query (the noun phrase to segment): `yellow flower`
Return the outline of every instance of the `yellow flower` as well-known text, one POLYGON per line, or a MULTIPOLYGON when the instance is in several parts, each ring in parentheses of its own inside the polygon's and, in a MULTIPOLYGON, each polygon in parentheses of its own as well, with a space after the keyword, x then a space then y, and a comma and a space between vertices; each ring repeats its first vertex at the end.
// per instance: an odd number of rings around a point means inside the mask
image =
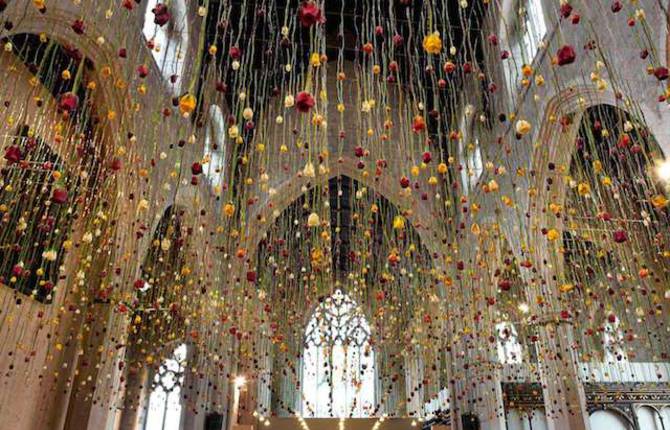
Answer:
POLYGON ((565 283, 567 284, 562 284, 559 288, 559 290, 563 293, 567 293, 573 290, 574 289, 574 285, 569 283, 565 283))
POLYGON ((229 217, 230 217, 234 214, 235 210, 235 206, 233 204, 229 203, 227 203, 224 207, 224 213, 229 217))
POLYGON ((179 102, 179 106, 180 112, 184 115, 188 115, 192 113, 195 109, 196 105, 196 98, 190 94, 186 94, 180 98, 179 102))
POLYGON ((397 230, 399 230, 404 229, 405 225, 405 221, 403 217, 399 215, 396 215, 393 221, 393 228, 397 230))
POLYGON ((668 199, 664 196, 659 194, 653 197, 652 197, 651 201, 654 207, 658 209, 663 208, 668 205, 668 199))
POLYGON ((557 240, 560 236, 560 233, 555 229, 550 229, 547 233, 547 238, 549 241, 553 241, 557 240))
POLYGON ((444 163, 440 163, 438 166, 437 171, 438 169, 438 173, 443 174, 447 173, 448 167, 447 169, 447 165, 444 163))
POLYGON ((318 214, 314 212, 313 212, 309 215, 307 223, 309 227, 317 227, 320 223, 320 218, 318 214))
POLYGON ((583 182, 579 184, 578 185, 577 189, 580 196, 586 196, 590 195, 590 188, 589 184, 583 182))
POLYGON ((440 54, 442 47, 442 43, 439 32, 435 32, 424 37, 423 43, 423 47, 426 52, 430 54, 440 54))
POLYGON ((321 61, 320 56, 318 53, 312 53, 310 59, 310 64, 314 67, 318 67, 321 65, 321 61))
POLYGON ((530 123, 528 121, 524 120, 518 120, 516 124, 516 132, 521 135, 525 135, 529 133, 531 131, 532 127, 530 123))

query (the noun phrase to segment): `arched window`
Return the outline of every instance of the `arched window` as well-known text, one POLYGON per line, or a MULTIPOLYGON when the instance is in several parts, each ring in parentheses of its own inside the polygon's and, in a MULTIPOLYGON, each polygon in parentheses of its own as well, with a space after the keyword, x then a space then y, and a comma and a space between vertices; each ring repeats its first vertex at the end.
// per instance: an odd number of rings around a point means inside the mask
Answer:
POLYGON ((591 428, 596 429, 621 430, 632 430, 633 427, 623 416, 616 412, 609 410, 599 410, 601 411, 596 411, 590 415, 591 428))
POLYGON ((661 416, 659 412, 655 409, 649 406, 642 406, 638 408, 636 412, 639 424, 641 429, 648 430, 664 430, 663 424, 661 421, 661 416))
POLYGON ((209 110, 207 127, 206 129, 204 155, 208 162, 205 169, 205 173, 213 187, 218 188, 222 185, 224 178, 225 146, 224 118, 220 107, 216 105, 212 105, 209 110))
POLYGON ((144 426, 144 430, 179 430, 181 417, 181 390, 184 378, 184 372, 186 363, 187 349, 186 344, 182 344, 173 351, 172 356, 164 361, 159 368, 153 380, 153 389, 151 393, 144 426))
POLYGON ((517 364, 522 362, 522 346, 518 339, 518 334, 513 324, 509 322, 502 322, 497 324, 496 323, 497 341, 497 349, 500 362, 504 364, 517 364))
POLYGON ((516 88, 518 87, 521 67, 525 64, 532 64, 540 46, 540 44, 547 32, 547 26, 544 15, 544 9, 542 4, 542 0, 517 0, 513 9, 511 18, 506 24, 507 28, 505 29, 509 41, 510 57, 507 62, 506 72, 512 96, 516 93, 516 88))
POLYGON ((144 35, 152 48, 152 54, 163 76, 173 84, 173 92, 176 94, 180 93, 185 57, 189 41, 187 11, 185 0, 175 0, 168 2, 156 0, 149 0, 146 9, 143 30, 144 35), (165 8, 165 12, 161 13, 161 8, 165 8))
POLYGON ((52 291, 61 276, 60 271, 65 255, 64 244, 72 228, 74 208, 72 197, 77 191, 77 184, 70 178, 64 176, 57 182, 55 172, 64 171, 65 165, 56 152, 43 140, 33 135, 28 126, 20 126, 12 144, 5 148, 4 157, 6 164, 0 171, 0 204, 9 209, 2 213, 0 221, 0 284, 10 286, 20 292, 42 302, 51 300, 52 291))
POLYGON ((624 333, 620 326, 620 319, 613 314, 612 314, 607 317, 604 326, 603 338, 604 348, 604 357, 606 362, 613 363, 627 360, 624 344, 624 333))
POLYGON ((483 172, 484 168, 481 145, 478 137, 475 133, 474 120, 465 114, 461 122, 462 137, 459 141, 459 162, 462 167, 461 174, 461 178, 464 194, 468 195, 470 191, 474 189, 483 172))
POLYGON ((333 295, 324 300, 316 309, 307 326, 305 339, 303 363, 303 415, 311 417, 368 417, 375 403, 374 356, 369 340, 370 336, 370 327, 354 301, 340 290, 336 290, 333 295))

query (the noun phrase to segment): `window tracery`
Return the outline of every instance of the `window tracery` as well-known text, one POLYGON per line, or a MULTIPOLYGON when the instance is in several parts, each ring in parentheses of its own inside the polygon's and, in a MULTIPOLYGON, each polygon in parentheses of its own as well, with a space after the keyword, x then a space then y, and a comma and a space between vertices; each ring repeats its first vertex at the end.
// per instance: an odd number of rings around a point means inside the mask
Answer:
POLYGON ((304 345, 303 380, 303 415, 313 417, 336 417, 353 416, 358 417, 369 416, 370 410, 374 404, 374 377, 375 373, 374 356, 370 343, 370 327, 362 313, 358 310, 355 302, 339 289, 318 306, 307 326, 304 345))

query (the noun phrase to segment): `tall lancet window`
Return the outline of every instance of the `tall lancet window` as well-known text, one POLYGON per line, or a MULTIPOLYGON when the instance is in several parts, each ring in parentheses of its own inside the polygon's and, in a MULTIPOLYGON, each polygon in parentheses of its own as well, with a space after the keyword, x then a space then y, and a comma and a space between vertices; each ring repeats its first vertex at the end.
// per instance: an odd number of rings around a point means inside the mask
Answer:
POLYGON ((181 90, 182 74, 184 70, 186 52, 188 47, 189 39, 187 8, 185 0, 174 0, 169 2, 158 0, 149 0, 145 13, 143 32, 152 50, 153 56, 162 74, 170 83, 175 94, 179 94, 181 90))
POLYGON ((497 349, 499 361, 504 364, 518 364, 522 362, 523 356, 522 357, 523 351, 522 346, 518 339, 518 334, 513 324, 509 322, 503 322, 496 324, 497 338, 497 349))
POLYGON ((180 430, 181 410, 182 410, 181 397, 181 388, 183 383, 187 352, 186 344, 182 344, 173 351, 172 356, 163 362, 155 375, 153 382, 153 389, 149 399, 149 403, 145 420, 144 430, 180 430))
POLYGON ((370 343, 370 326, 354 301, 340 290, 336 290, 334 294, 326 299, 318 306, 307 325, 303 361, 303 417, 365 417, 371 414, 375 405, 374 356, 370 343))

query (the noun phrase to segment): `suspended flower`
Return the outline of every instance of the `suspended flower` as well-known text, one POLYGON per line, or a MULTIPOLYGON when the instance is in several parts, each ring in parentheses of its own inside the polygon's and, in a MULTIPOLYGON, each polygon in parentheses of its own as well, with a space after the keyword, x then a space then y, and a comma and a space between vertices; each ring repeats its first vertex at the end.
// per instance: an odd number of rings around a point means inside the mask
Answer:
POLYGON ((568 65, 574 63, 576 57, 576 53, 573 47, 569 45, 564 45, 558 50, 557 55, 557 62, 559 66, 568 65))
POLYGON ((424 37, 423 42, 423 48, 427 53, 435 55, 440 53, 442 49, 442 43, 439 32, 434 32, 424 37))
POLYGON ((668 80, 669 74, 668 68, 662 66, 657 68, 654 71, 654 76, 660 81, 668 80))
POLYGON ((57 251, 53 249, 49 249, 51 250, 47 250, 42 253, 42 257, 46 260, 52 262, 56 260, 57 258, 57 251))
POLYGON ((67 202, 68 200, 68 194, 66 189, 64 188, 58 187, 53 190, 51 198, 51 201, 56 204, 63 204, 67 202))
POLYGON ((306 1, 301 4, 298 13, 298 17, 301 23, 305 27, 310 27, 318 23, 324 23, 325 21, 322 15, 321 11, 315 2, 310 1, 306 1))
POLYGON ((23 155, 21 150, 18 145, 11 145, 5 149, 5 153, 4 157, 10 165, 16 163, 17 163, 23 159, 23 155))
POLYGON ((182 115, 190 115, 195 109, 197 103, 196 99, 193 95, 189 94, 184 94, 179 100, 179 109, 182 115))
POLYGON ((511 289, 512 285, 511 281, 507 279, 501 279, 498 283, 498 288, 502 291, 508 291, 511 289))
POLYGON ((625 230, 618 230, 613 233, 613 240, 617 243, 623 243, 627 241, 628 239, 627 234, 625 230))
POLYGON ((318 214, 314 212, 312 212, 308 217, 307 223, 308 227, 315 227, 319 226, 320 222, 320 218, 318 214))
POLYGON ((234 214, 235 210, 235 206, 231 203, 227 203, 226 205, 225 203, 223 210, 225 215, 229 217, 230 217, 234 214))
POLYGON ((550 229, 547 233, 546 235, 548 240, 550 241, 554 241, 558 239, 560 236, 560 234, 558 230, 554 229, 550 229))
POLYGON ((79 98, 75 93, 69 92, 64 94, 60 97, 58 106, 60 110, 70 113, 77 109, 79 104, 79 98))
POLYGON ((310 111, 315 105, 315 101, 311 94, 305 91, 301 91, 303 92, 298 93, 295 101, 295 105, 297 110, 302 113, 306 113, 310 111))
POLYGON ((518 120, 516 124, 516 128, 515 126, 516 132, 520 135, 524 135, 528 134, 531 130, 532 126, 528 121, 524 120, 518 120))
POLYGON ((664 195, 660 194, 659 195, 655 195, 651 200, 652 203, 655 208, 660 209, 666 207, 668 204, 668 200, 664 195))
POLYGON ((85 30, 85 25, 83 21, 84 20, 77 19, 72 23, 71 27, 74 32, 79 35, 80 35, 84 34, 85 30))
POLYGON ((154 23, 159 26, 163 26, 168 23, 171 18, 171 15, 168 8, 166 4, 162 3, 159 3, 151 10, 154 15, 154 23))
POLYGON ((393 224, 393 228, 396 230, 401 230, 405 228, 405 219, 401 215, 397 215, 394 217, 393 224))
POLYGON ((413 132, 418 133, 422 132, 426 129, 426 125, 424 117, 420 115, 416 115, 413 120, 412 127, 413 132))

